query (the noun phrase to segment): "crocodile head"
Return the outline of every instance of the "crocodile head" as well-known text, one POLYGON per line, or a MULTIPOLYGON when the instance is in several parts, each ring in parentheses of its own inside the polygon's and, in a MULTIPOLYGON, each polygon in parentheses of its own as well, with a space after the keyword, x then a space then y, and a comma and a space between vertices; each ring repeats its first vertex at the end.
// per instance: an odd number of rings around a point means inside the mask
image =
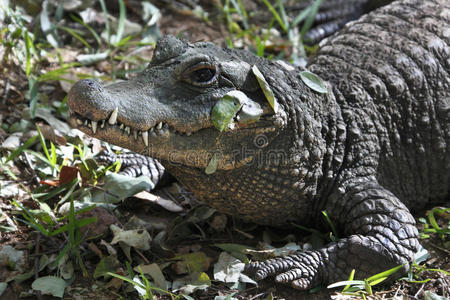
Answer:
POLYGON ((92 136, 145 155, 151 156, 160 160, 193 167, 205 168, 210 161, 213 153, 219 153, 217 164, 218 169, 230 169, 243 164, 250 159, 249 155, 241 155, 245 148, 249 154, 253 148, 266 147, 278 133, 280 128, 286 125, 286 115, 281 102, 279 111, 275 113, 266 99, 251 68, 255 65, 265 61, 246 52, 220 48, 210 43, 203 42, 192 44, 168 35, 159 41, 150 66, 132 80, 120 82, 103 87, 98 82, 88 79, 77 82, 72 88, 68 97, 68 104, 71 110, 71 125, 92 136), (258 121, 245 123, 235 122, 233 128, 221 132, 212 124, 211 117, 213 106, 227 93, 236 90, 243 92, 262 112, 258 121), (265 135, 258 141, 254 138, 259 135, 265 135))

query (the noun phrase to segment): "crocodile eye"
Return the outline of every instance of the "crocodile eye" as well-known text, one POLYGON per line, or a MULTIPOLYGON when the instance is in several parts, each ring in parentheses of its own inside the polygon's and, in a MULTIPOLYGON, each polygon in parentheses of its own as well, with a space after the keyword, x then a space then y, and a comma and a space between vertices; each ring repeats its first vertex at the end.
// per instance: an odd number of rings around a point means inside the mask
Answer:
POLYGON ((198 65, 186 71, 185 80, 193 85, 203 87, 207 86, 213 83, 217 77, 218 72, 217 71, 216 67, 213 65, 198 65))
POLYGON ((201 83, 208 82, 213 78, 215 74, 215 70, 208 68, 202 68, 191 73, 191 80, 197 82, 201 83))

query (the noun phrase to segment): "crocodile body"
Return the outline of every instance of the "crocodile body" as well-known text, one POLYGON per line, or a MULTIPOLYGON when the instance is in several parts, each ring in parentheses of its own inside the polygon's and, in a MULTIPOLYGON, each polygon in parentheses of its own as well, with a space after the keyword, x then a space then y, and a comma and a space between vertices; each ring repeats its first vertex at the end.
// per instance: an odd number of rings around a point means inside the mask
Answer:
POLYGON ((348 278, 352 269, 356 269, 356 278, 363 278, 401 264, 407 269, 418 247, 418 233, 411 211, 423 208, 432 201, 448 200, 450 181, 450 145, 449 6, 446 0, 421 1, 406 0, 395 2, 364 16, 324 42, 307 68, 327 81, 328 94, 317 93, 299 80, 301 69, 256 57, 247 52, 220 48, 210 43, 190 44, 172 37, 165 37, 158 42, 151 65, 133 80, 102 87, 94 80, 83 80, 74 85, 69 95, 68 103, 72 111, 71 124, 91 135, 142 154, 157 158, 165 168, 201 200, 220 211, 257 223, 280 226, 292 222, 306 225, 317 224, 322 210, 327 211, 343 238, 318 250, 301 252, 285 257, 249 264, 248 269, 258 280, 273 275, 276 281, 287 283, 300 289, 348 278), (227 93, 234 90, 241 91, 264 110, 259 120, 253 123, 242 123, 238 120, 233 128, 220 132, 211 122, 211 112, 216 103, 227 93), (252 71, 253 64, 257 66, 272 89, 279 106, 276 112, 269 105, 252 71), (204 171, 213 157, 217 160, 217 170, 208 176, 204 171))

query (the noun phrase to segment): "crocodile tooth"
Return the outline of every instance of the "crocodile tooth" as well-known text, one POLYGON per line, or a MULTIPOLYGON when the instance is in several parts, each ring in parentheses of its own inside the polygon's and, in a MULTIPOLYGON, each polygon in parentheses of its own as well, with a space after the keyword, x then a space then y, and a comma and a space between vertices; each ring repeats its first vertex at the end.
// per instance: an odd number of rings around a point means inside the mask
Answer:
POLYGON ((150 133, 151 136, 153 137, 157 136, 156 135, 154 128, 151 128, 150 133))
POLYGON ((134 129, 133 132, 133 136, 136 141, 137 139, 138 134, 137 130, 134 129))
POLYGON ((96 133, 97 129, 97 123, 98 125, 97 121, 92 121, 92 130, 94 134, 96 133))
POLYGON ((142 131, 142 136, 145 146, 148 146, 148 133, 149 132, 145 131, 143 133, 142 131))
POLYGON ((121 124, 119 127, 119 129, 123 130, 124 128, 124 124, 121 124))
POLYGON ((84 121, 84 125, 87 126, 88 124, 88 120, 87 119, 84 121))
POLYGON ((103 129, 105 125, 105 120, 102 120, 100 127, 103 129))
POLYGON ((83 123, 83 121, 79 119, 76 119, 76 121, 78 125, 82 125, 83 123))
POLYGON ((156 126, 158 130, 161 130, 163 125, 162 122, 159 122, 157 126, 156 126))
POLYGON ((193 134, 191 132, 187 132, 186 134, 187 136, 191 136, 193 134))
POLYGON ((117 120, 118 112, 118 107, 116 107, 111 114, 111 115, 108 121, 109 124, 112 125, 116 124, 117 120))
POLYGON ((125 126, 125 131, 129 136, 131 128, 128 126, 126 128, 125 126))

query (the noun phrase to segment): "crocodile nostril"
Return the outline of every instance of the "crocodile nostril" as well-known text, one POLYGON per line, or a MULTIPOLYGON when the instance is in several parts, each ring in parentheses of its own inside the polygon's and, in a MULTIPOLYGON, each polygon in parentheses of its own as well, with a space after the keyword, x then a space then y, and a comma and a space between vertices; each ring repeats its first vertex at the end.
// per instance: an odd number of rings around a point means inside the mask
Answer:
POLYGON ((79 81, 73 86, 75 92, 76 90, 79 94, 98 93, 102 93, 103 89, 101 84, 95 80, 91 79, 84 79, 79 81))
POLYGON ((80 81, 80 84, 84 85, 89 88, 93 88, 97 86, 99 86, 98 82, 94 81, 96 80, 90 79, 85 79, 80 81))

